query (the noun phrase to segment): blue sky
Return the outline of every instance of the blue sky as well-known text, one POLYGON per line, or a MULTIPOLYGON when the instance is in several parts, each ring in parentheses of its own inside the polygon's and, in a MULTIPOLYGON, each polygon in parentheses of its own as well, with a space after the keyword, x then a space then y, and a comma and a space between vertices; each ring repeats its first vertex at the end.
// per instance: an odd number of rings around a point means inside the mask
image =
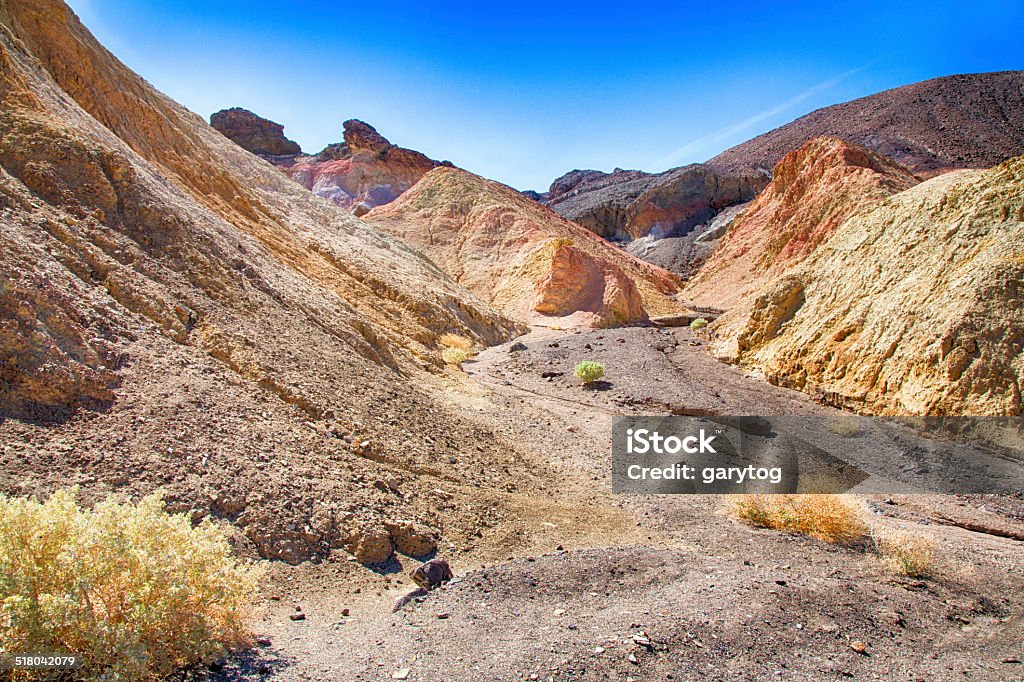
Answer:
POLYGON ((70 0, 71 6, 107 47, 155 86, 204 117, 221 108, 240 105, 285 125, 287 135, 311 153, 341 138, 341 121, 355 117, 369 122, 392 141, 522 189, 545 189, 552 179, 573 168, 660 170, 709 158, 720 151, 817 108, 919 80, 955 73, 1024 69, 1024 2, 897 2, 621 2, 403 2, 339 2, 231 0, 70 0))

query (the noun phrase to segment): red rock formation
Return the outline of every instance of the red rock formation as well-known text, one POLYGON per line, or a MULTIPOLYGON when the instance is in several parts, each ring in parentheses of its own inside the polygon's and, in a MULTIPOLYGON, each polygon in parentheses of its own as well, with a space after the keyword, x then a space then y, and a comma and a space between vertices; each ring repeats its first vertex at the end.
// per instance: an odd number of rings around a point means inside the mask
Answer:
POLYGON ((369 124, 353 119, 344 122, 344 142, 329 145, 317 155, 301 155, 298 145, 284 138, 281 126, 242 109, 235 108, 218 112, 211 117, 211 124, 244 148, 263 157, 280 168, 289 176, 314 193, 359 215, 365 214, 370 208, 388 203, 412 186, 426 173, 437 166, 451 164, 432 160, 419 152, 393 145, 369 124))
POLYGON ((775 168, 772 182, 733 224, 707 262, 687 284, 686 294, 695 304, 723 308, 731 307, 744 291, 756 286, 770 274, 777 274, 812 253, 836 228, 857 211, 873 207, 882 199, 917 184, 917 179, 903 168, 876 153, 859 146, 833 138, 820 138, 787 155, 775 168))
POLYGON ((548 272, 536 283, 533 310, 543 315, 555 317, 566 317, 581 311, 592 313, 602 325, 612 326, 625 324, 646 318, 642 298, 636 285, 623 270, 612 261, 593 256, 566 241, 555 240, 547 247, 551 252, 548 272))
POLYGON ((673 299, 680 286, 676 276, 633 257, 584 228, 562 218, 513 189, 457 169, 435 169, 393 203, 369 212, 367 222, 419 247, 456 280, 516 319, 531 322, 604 326, 626 324, 653 316, 680 312, 681 306, 673 299))

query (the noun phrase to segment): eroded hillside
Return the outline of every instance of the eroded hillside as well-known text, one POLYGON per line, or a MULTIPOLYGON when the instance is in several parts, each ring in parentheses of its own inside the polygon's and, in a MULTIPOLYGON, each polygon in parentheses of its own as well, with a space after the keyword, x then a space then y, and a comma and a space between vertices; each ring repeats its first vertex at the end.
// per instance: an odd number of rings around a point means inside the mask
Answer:
POLYGON ((680 290, 677 276, 636 259, 583 228, 560 217, 508 187, 484 179, 459 169, 441 168, 430 172, 423 180, 391 204, 373 210, 365 219, 371 224, 421 249, 453 278, 513 318, 521 321, 607 326, 635 322, 682 309, 673 297, 680 290))
POLYGON ((833 138, 820 138, 787 155, 774 169, 772 181, 730 226, 705 264, 687 284, 686 294, 695 304, 725 309, 732 307, 743 293, 760 286, 769 275, 780 273, 809 255, 841 224, 856 212, 872 207, 885 197, 913 186, 919 181, 902 167, 868 149, 833 138))
POLYGON ((80 484, 84 499, 167 489, 170 508, 232 522, 241 547, 251 546, 263 556, 298 562, 344 546, 362 561, 382 560, 394 549, 421 551, 440 537, 469 546, 496 540, 485 531, 502 518, 505 501, 536 483, 537 462, 527 463, 510 436, 474 419, 425 386, 441 368, 439 336, 455 332, 483 345, 510 338, 518 326, 448 278, 425 257, 305 190, 149 86, 101 47, 67 7, 56 0, 0 1, 0 209, 2 213, 0 362, 4 385, 0 418, 4 493, 43 495, 61 485, 80 484))
POLYGON ((800 265, 770 280, 764 287, 750 293, 716 323, 716 354, 763 372, 774 382, 818 393, 831 402, 862 411, 887 414, 1019 414, 1022 408, 1020 388, 1024 364, 1024 318, 1020 310, 1021 281, 1024 276, 1024 157, 1018 157, 987 171, 960 171, 937 177, 890 197, 848 219, 800 265))
POLYGON ((1024 152, 1024 71, 953 75, 919 82, 817 110, 794 121, 723 152, 709 161, 708 165, 722 172, 739 172, 755 169, 769 170, 787 154, 817 137, 832 136, 867 147, 924 177, 958 168, 987 168, 1024 152))
POLYGON ((451 163, 435 161, 416 151, 393 145, 369 124, 353 119, 343 122, 344 142, 329 145, 317 154, 302 154, 298 145, 284 136, 282 126, 241 108, 218 111, 210 117, 211 125, 240 146, 271 162, 293 179, 317 195, 351 211, 357 215, 362 215, 375 206, 386 204, 408 189, 433 168, 451 163))

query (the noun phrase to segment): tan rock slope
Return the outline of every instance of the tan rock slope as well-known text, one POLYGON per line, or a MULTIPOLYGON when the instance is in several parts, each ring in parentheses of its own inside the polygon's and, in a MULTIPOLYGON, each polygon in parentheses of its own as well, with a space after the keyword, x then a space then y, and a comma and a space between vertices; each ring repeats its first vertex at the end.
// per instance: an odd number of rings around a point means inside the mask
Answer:
POLYGON ((634 258, 580 226, 562 218, 513 189, 456 168, 439 168, 428 173, 420 182, 394 202, 371 211, 365 218, 370 224, 419 247, 450 276, 510 316, 526 322, 613 326, 680 311, 681 307, 673 298, 680 288, 677 276, 634 258))
POLYGON ((867 412, 887 414, 943 414, 1014 415, 1022 412, 1020 386, 1024 375, 1024 314, 1021 307, 1021 283, 1024 276, 1024 157, 1018 157, 988 171, 959 171, 940 176, 881 201, 877 207, 849 218, 799 266, 775 278, 759 292, 744 299, 716 323, 716 353, 764 373, 774 382, 821 394, 826 400, 867 412))
POLYGON ((685 294, 694 304, 726 309, 733 306, 743 294, 759 286, 771 275, 781 272, 809 255, 841 224, 853 214, 917 183, 917 179, 900 166, 868 149, 833 138, 819 138, 790 153, 775 167, 772 182, 732 224, 706 263, 687 284, 685 294))
POLYGON ((107 52, 60 0, 0 0, 0 435, 0 493, 45 493, 57 486, 79 483, 86 499, 166 488, 172 508, 232 521, 261 555, 295 561, 346 547, 365 559, 422 543, 407 540, 410 534, 473 544, 483 524, 501 514, 500 491, 529 487, 532 475, 509 439, 472 421, 421 386, 427 370, 440 371, 440 335, 456 332, 484 345, 510 338, 517 326, 458 285, 420 254, 306 191, 266 163, 232 143, 190 112, 156 91, 107 52), (416 491, 446 486, 446 497, 433 499, 416 491), (505 465, 497 474, 481 466, 483 461, 505 465))

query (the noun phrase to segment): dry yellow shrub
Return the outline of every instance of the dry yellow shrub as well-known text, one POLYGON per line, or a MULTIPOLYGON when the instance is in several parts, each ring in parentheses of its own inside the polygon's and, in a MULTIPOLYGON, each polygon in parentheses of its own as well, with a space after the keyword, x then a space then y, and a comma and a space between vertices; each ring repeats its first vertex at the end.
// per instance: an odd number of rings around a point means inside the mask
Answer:
POLYGON ((845 496, 826 494, 802 495, 737 495, 730 499, 730 513, 736 518, 755 526, 797 532, 832 543, 849 542, 865 536, 868 529, 855 502, 845 496))
POLYGON ((441 345, 447 348, 453 348, 462 350, 468 352, 473 348, 473 341, 466 337, 459 335, 450 333, 446 333, 441 336, 439 340, 441 345))
POLYGON ((458 348, 445 348, 442 352, 442 358, 446 364, 459 365, 469 359, 470 355, 465 350, 458 348))
POLYGON ((77 507, 74 489, 55 492, 46 502, 0 496, 0 657, 15 653, 45 652, 82 654, 86 666, 79 672, 83 679, 132 680, 163 678, 180 667, 199 661, 209 662, 223 655, 227 649, 249 642, 249 623, 261 571, 236 561, 223 534, 208 521, 194 528, 185 516, 166 514, 160 493, 149 495, 137 504, 105 502, 88 511, 77 507))
POLYGON ((887 567, 896 574, 911 577, 921 577, 931 574, 934 558, 934 543, 928 538, 907 531, 897 530, 876 530, 872 533, 875 546, 887 567))

